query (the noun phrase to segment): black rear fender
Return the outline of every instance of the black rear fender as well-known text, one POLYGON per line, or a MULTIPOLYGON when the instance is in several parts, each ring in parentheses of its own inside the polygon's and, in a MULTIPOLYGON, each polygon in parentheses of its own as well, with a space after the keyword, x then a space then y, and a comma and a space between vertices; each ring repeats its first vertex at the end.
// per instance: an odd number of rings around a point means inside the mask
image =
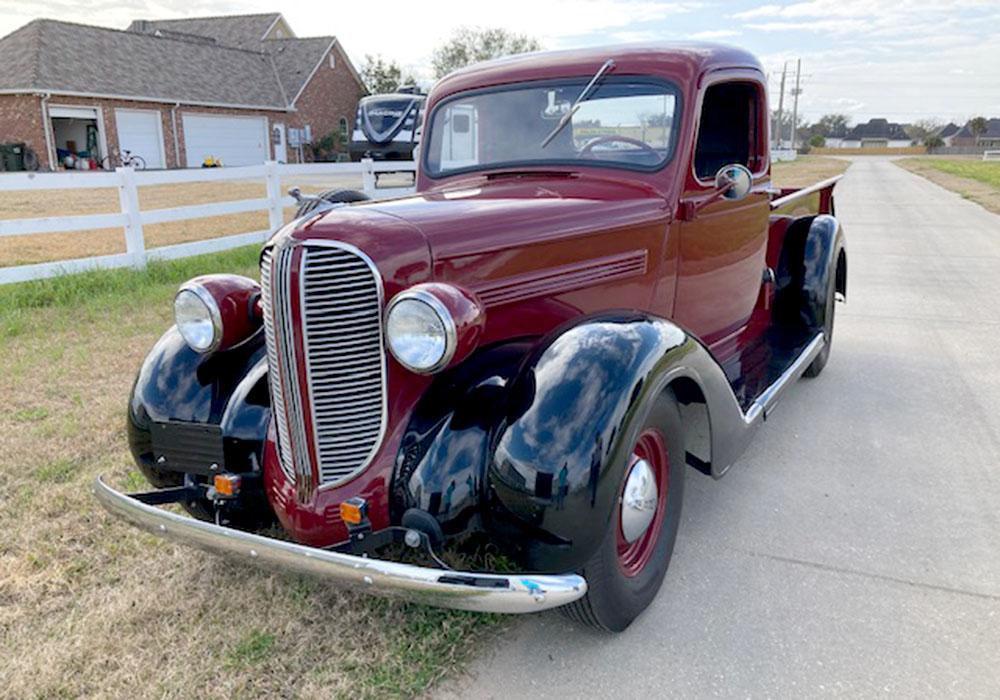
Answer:
POLYGON ((776 269, 776 287, 773 316, 773 323, 789 325, 802 325, 812 329, 824 328, 827 310, 827 298, 833 281, 833 290, 846 296, 846 282, 847 264, 844 232, 836 218, 829 215, 820 215, 793 222, 785 236, 776 269))

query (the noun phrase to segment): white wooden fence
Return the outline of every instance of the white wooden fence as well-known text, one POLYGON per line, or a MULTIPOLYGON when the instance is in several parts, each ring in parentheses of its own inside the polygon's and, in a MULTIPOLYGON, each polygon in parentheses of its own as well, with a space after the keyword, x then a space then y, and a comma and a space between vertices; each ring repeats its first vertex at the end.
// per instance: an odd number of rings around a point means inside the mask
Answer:
MULTIPOLYGON (((81 189, 116 188, 119 194, 120 213, 78 215, 25 219, 0 219, 0 237, 113 228, 121 227, 124 231, 126 253, 0 268, 0 284, 26 281, 93 269, 128 267, 143 268, 150 259, 175 259, 262 242, 284 223, 283 207, 296 204, 292 198, 282 193, 282 181, 291 186, 295 177, 360 175, 363 190, 372 198, 385 198, 412 193, 413 187, 377 188, 377 174, 389 172, 415 172, 415 162, 376 162, 366 160, 359 163, 320 163, 285 165, 271 161, 255 166, 208 169, 147 171, 137 172, 130 168, 119 168, 112 172, 0 173, 0 191, 35 191, 81 189), (267 210, 269 217, 269 229, 148 249, 143 234, 143 225, 254 211, 267 210), (266 186, 266 197, 141 211, 138 190, 141 186, 263 179, 266 186)), ((81 248, 86 248, 85 234, 81 239, 81 248)))

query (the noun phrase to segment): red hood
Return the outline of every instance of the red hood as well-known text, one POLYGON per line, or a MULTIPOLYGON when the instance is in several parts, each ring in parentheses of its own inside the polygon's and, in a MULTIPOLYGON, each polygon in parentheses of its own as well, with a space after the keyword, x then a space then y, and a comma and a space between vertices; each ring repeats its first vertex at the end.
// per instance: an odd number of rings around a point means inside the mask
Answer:
POLYGON ((454 258, 521 247, 594 232, 609 228, 628 227, 653 218, 662 220, 667 203, 646 185, 638 182, 615 181, 601 178, 570 176, 546 176, 540 175, 504 176, 496 179, 476 178, 450 188, 362 206, 357 211, 373 211, 399 218, 420 230, 427 239, 436 268, 444 261, 454 258))

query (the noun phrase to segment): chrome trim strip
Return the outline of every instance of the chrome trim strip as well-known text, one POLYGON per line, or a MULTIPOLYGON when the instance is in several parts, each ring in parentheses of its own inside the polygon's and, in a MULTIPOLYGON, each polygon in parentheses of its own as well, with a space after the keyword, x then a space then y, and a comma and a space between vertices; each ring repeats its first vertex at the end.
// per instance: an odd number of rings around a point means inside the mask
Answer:
POLYGON ((474 573, 422 567, 319 549, 266 537, 193 519, 145 504, 110 487, 98 475, 94 484, 95 497, 108 512, 152 533, 198 548, 303 574, 319 576, 325 580, 377 595, 408 600, 441 607, 484 612, 507 613, 530 613, 558 607, 581 598, 587 591, 586 580, 575 574, 553 575, 520 574, 502 575, 474 573))

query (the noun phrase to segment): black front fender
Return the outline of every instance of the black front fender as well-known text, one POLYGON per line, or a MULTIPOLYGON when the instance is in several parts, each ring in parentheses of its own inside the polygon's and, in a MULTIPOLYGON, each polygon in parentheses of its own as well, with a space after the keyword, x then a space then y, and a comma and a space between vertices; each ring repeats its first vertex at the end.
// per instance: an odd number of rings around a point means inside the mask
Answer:
POLYGON ((137 464, 154 485, 160 487, 176 485, 185 473, 210 474, 214 463, 217 471, 250 472, 259 468, 270 409, 266 373, 266 355, 262 333, 258 333, 243 345, 224 352, 202 355, 189 348, 175 327, 171 327, 156 343, 141 365, 130 396, 127 421, 130 447, 137 464))
POLYGON ((393 483, 393 521, 399 523, 408 511, 422 511, 438 521, 446 537, 478 532, 519 566, 546 572, 576 570, 588 559, 600 541, 616 508, 619 488, 634 440, 655 400, 683 379, 683 401, 699 399, 710 407, 711 467, 721 473, 742 450, 763 414, 743 415, 721 368, 697 340, 668 320, 633 312, 615 312, 579 319, 538 341, 520 342, 483 351, 439 379, 416 408, 399 453, 393 483))

